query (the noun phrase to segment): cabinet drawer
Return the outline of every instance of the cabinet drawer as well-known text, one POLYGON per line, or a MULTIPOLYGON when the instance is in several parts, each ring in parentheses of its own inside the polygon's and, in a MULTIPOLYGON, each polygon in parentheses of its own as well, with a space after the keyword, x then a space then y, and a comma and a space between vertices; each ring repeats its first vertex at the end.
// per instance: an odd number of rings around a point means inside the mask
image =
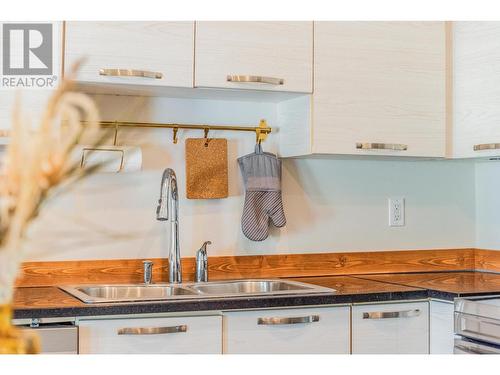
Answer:
POLYGON ((429 354, 429 341, 428 302, 411 303, 378 304, 372 305, 358 305, 352 307, 352 354, 429 354))
POLYGON ((79 354, 85 354, 206 354, 220 354, 222 347, 222 321, 220 316, 206 316, 202 317, 184 317, 162 318, 91 320, 79 321, 79 354))
POLYGON ((224 314, 224 353, 235 354, 309 353, 314 354, 324 353, 337 354, 348 354, 350 350, 350 307, 314 308, 278 310, 268 310, 237 312, 229 312, 224 314))

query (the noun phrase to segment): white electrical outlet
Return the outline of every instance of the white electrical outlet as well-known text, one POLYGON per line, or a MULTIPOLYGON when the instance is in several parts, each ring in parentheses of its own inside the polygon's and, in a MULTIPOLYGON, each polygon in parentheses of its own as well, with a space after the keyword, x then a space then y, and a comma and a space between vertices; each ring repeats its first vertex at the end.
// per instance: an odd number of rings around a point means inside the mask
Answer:
POLYGON ((388 199, 389 207, 389 226, 393 227, 400 226, 405 226, 405 199, 402 197, 394 197, 388 199))

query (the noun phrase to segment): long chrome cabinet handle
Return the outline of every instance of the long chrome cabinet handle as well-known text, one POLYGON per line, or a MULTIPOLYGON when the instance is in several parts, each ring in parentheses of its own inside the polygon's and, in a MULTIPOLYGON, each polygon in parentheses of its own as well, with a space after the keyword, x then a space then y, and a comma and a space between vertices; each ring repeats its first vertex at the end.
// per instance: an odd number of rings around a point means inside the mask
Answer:
POLYGON ((281 325, 302 324, 309 323, 318 322, 320 319, 319 315, 310 315, 312 316, 294 317, 272 317, 258 318, 257 325, 281 325))
POLYGON ((401 311, 383 312, 364 312, 363 315, 363 319, 382 319, 401 318, 405 318, 416 317, 420 315, 421 311, 420 309, 416 309, 414 310, 401 311))
POLYGON ((363 143, 359 142, 355 144, 357 149, 373 150, 377 150, 379 149, 384 150, 405 151, 408 149, 408 146, 404 144, 400 144, 380 143, 363 143))
POLYGON ((118 335, 154 335, 159 334, 180 333, 187 332, 187 325, 177 325, 179 326, 157 327, 130 327, 122 328, 118 329, 118 335))
POLYGON ((284 79, 272 77, 257 76, 249 75, 227 75, 227 81, 229 82, 246 83, 261 83, 275 85, 283 85, 284 83, 284 79))
POLYGON ((473 146, 473 150, 476 151, 489 150, 493 150, 500 149, 500 143, 489 143, 487 144, 477 144, 473 146))
POLYGON ((114 68, 110 69, 106 68, 99 70, 99 74, 104 76, 123 77, 139 77, 143 78, 162 79, 163 77, 163 73, 159 72, 141 70, 127 69, 116 69, 114 68))

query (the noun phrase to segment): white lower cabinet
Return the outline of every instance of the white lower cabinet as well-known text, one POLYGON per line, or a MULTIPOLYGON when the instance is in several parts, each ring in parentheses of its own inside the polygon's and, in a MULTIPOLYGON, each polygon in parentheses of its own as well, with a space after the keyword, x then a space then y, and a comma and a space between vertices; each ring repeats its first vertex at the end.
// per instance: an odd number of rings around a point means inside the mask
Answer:
POLYGON ((352 354, 429 354, 429 302, 413 302, 411 303, 401 303, 356 305, 352 306, 352 354))
POLYGON ((174 354, 350 354, 401 354, 453 354, 453 303, 444 301, 418 301, 321 307, 232 311, 210 316, 170 316, 166 317, 91 319, 79 321, 79 354, 154 354, 159 353, 174 354))
POLYGON ((84 320, 79 322, 79 354, 222 354, 222 316, 187 316, 185 317, 166 317, 156 318, 84 320))
POLYGON ((223 320, 223 335, 224 347, 223 352, 229 354, 278 354, 282 353, 319 354, 350 354, 350 306, 337 306, 336 307, 289 309, 230 312, 224 313, 223 320))
POLYGON ((438 301, 432 300, 430 303, 430 354, 454 354, 454 303, 446 301, 438 301))

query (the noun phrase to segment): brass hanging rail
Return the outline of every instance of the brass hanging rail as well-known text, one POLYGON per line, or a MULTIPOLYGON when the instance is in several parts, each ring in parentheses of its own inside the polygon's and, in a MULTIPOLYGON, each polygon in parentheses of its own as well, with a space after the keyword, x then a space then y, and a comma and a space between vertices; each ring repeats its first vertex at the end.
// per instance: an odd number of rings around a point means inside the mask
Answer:
POLYGON ((177 133, 180 129, 203 130, 205 139, 208 137, 208 132, 212 130, 233 131, 256 132, 256 141, 259 142, 265 141, 268 135, 272 132, 272 128, 268 126, 266 120, 261 120, 259 126, 255 127, 247 126, 235 126, 213 125, 191 124, 160 123, 131 122, 129 121, 100 121, 100 126, 107 128, 115 128, 115 142, 119 127, 140 128, 164 128, 173 129, 173 142, 177 144, 177 133))

